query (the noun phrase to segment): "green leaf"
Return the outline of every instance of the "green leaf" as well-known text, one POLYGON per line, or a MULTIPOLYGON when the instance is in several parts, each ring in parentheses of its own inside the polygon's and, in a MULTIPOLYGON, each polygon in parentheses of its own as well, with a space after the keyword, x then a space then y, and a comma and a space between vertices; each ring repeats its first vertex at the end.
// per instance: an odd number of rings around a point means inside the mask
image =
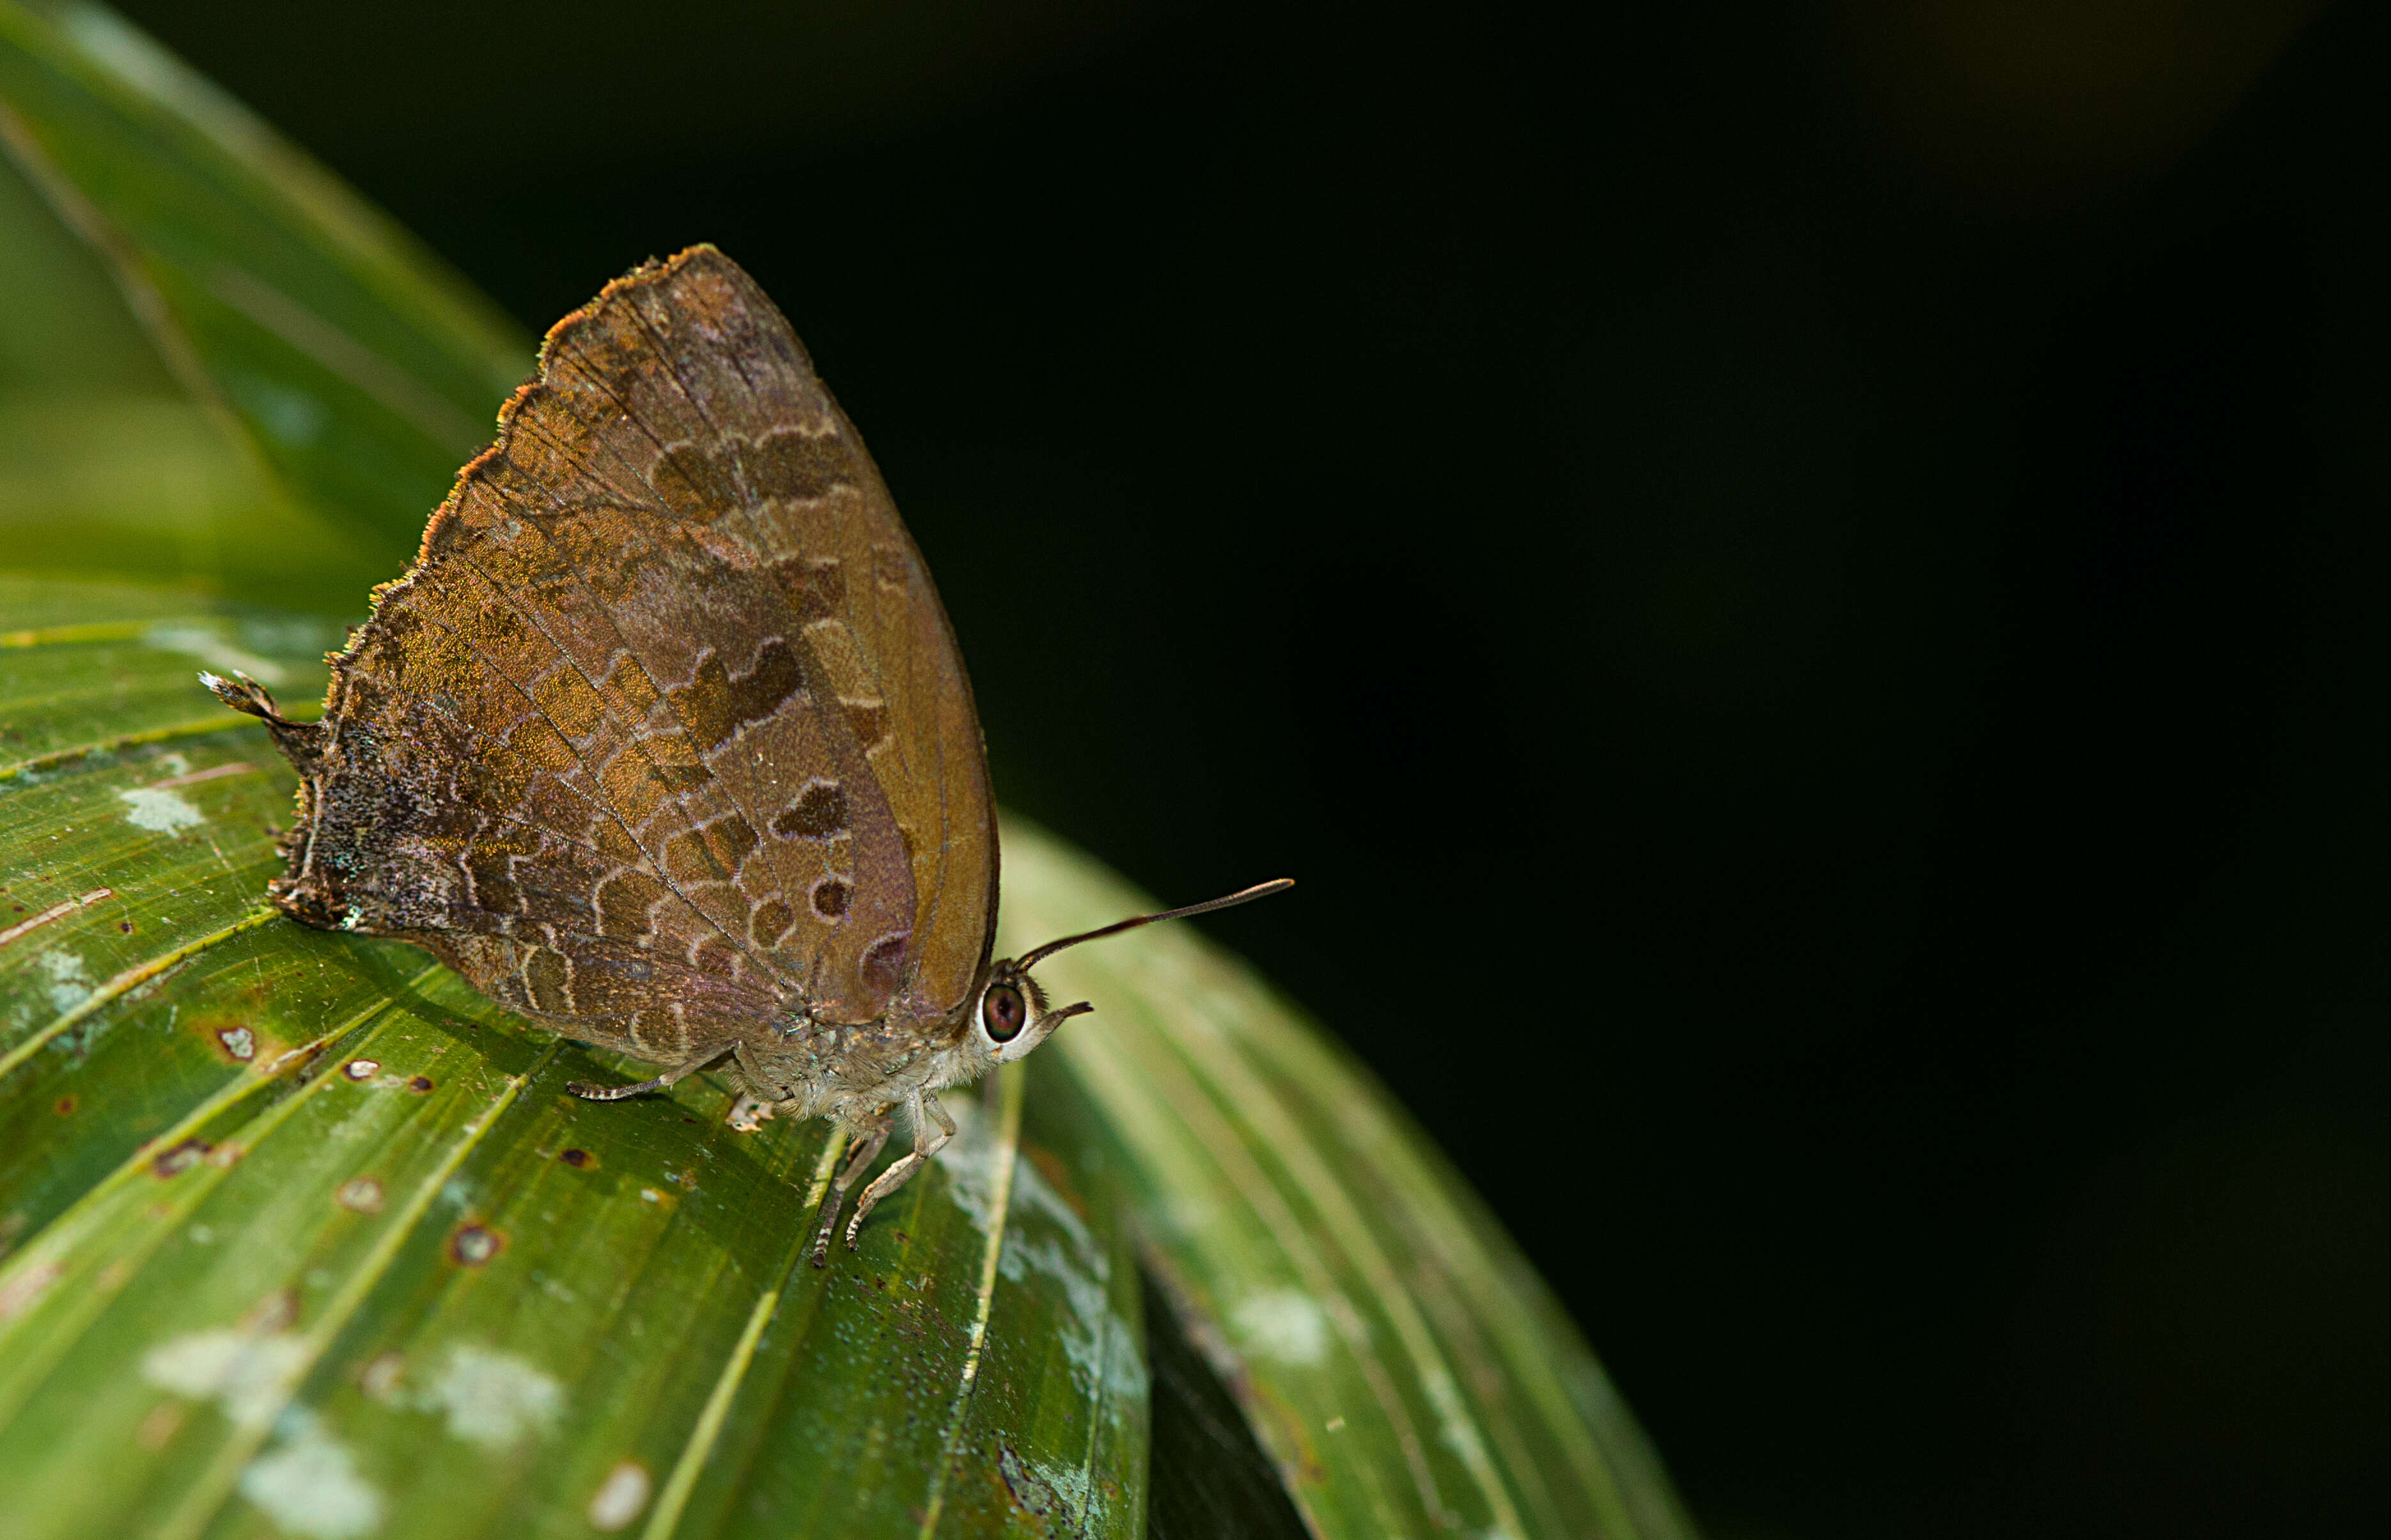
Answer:
MULTIPOLYGON (((1500 1229, 1378 1087, 1319 1030, 1185 926, 1150 930, 1057 956, 1040 976, 1099 1011, 954 1110, 962 1134, 823 1271, 800 1255, 839 1138, 820 1124, 729 1131, 726 1089, 699 1076, 666 1095, 598 1106, 565 1094, 567 1080, 644 1075, 509 1016, 411 948, 300 927, 262 905, 294 780, 256 723, 218 709, 191 677, 199 666, 248 671, 297 705, 320 691, 333 622, 394 575, 472 442, 433 402, 482 422, 530 361, 521 341, 353 197, 108 11, 0 5, 0 248, 26 302, 0 308, 0 561, 42 576, 0 578, 0 1507, 10 1536, 1139 1534, 1148 1519, 1148 1288, 1174 1365, 1209 1365, 1317 1534, 1690 1534, 1659 1467, 1576 1333, 1500 1229), (131 570, 180 587, 62 577, 131 570)), ((1091 861, 1017 821, 1006 824, 1003 938, 1015 949, 1151 906, 1091 861)), ((1234 1484, 1226 1469, 1156 1483, 1211 1502, 1234 1484)))
MULTIPOLYGON (((185 472, 209 483, 200 500, 250 506, 346 577, 360 564, 387 575, 411 555, 427 511, 446 495, 459 463, 487 441, 498 402, 529 372, 530 343, 487 303, 310 160, 105 6, 73 2, 29 6, 0 2, 0 149, 13 167, 12 188, 0 189, 0 220, 25 226, 30 193, 81 239, 182 397, 170 423, 154 409, 129 425, 84 413, 85 431, 179 441, 185 472)), ((236 577, 265 576, 239 547, 200 553, 236 577)), ((54 248, 38 253, 52 271, 64 264, 54 248)))
POLYGON ((40 751, 9 763, 0 812, 0 1229, 14 1246, 0 1272, 0 1501, 14 1534, 386 1534, 582 1533, 598 1507, 676 1534, 783 1534, 794 1517, 868 1533, 977 1533, 1034 1490, 1092 1534, 1135 1534, 1142 1515, 1145 1405, 1136 1269, 1118 1197, 1076 1131, 1033 1116, 1035 1160, 1025 1160, 1023 1077, 1003 1077, 930 1173, 881 1208, 857 1253, 817 1272, 799 1254, 835 1142, 821 1124, 731 1133, 721 1087, 687 1081, 674 1096, 597 1107, 565 1094, 565 1081, 616 1071, 502 1013, 411 948, 308 930, 259 907, 295 781, 259 730, 221 711, 204 731, 144 729, 173 689, 204 711, 191 658, 213 637, 305 684, 304 631, 188 607, 141 590, 0 584, 0 693, 40 751), (83 742, 41 714, 66 687, 123 710, 76 704, 83 742))
MULTIPOLYGON (((1238 1399, 1314 1529, 1327 1534, 1438 1534, 1675 1535, 1692 1532, 1651 1450, 1564 1314, 1494 1221, 1370 1075, 1246 969, 1185 929, 1158 928, 1061 954, 1040 968, 1048 989, 1100 1005, 1046 1051, 1068 1074, 1046 1094, 1077 1103, 1074 1118, 1125 1176, 1150 1264, 1238 1399)), ((1002 945, 1019 947, 1156 906, 1088 860, 1015 822, 1006 828, 1002 945)))
MULTIPOLYGON (((1188 933, 1148 932, 1055 958, 1048 980, 1101 1006, 999 1085, 930 1172, 879 1211, 859 1254, 818 1273, 798 1255, 835 1143, 821 1126, 730 1132, 723 1089, 693 1080, 668 1097, 597 1107, 564 1094, 565 1081, 608 1073, 403 946, 307 930, 258 906, 294 780, 254 723, 208 710, 191 665, 238 658, 302 690, 321 679, 311 627, 142 589, 0 582, 0 686, 14 749, 0 786, 0 1499, 23 1534, 453 1534, 578 1529, 604 1492, 674 1521, 656 1534, 968 1532, 1049 1513, 1105 1534, 1137 1533, 1147 1417, 1136 1240, 1321 1533, 1683 1534, 1664 1480, 1573 1332, 1497 1229, 1367 1079, 1242 969, 1188 933)), ((1007 827, 1006 944, 1015 947, 1147 906, 1092 863, 1018 822, 1007 827)))

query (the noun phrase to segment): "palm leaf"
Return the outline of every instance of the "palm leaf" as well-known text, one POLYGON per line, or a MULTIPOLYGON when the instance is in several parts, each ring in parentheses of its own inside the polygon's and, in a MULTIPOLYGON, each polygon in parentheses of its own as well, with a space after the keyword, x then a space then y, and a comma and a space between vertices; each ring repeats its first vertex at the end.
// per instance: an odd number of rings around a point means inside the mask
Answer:
MULTIPOLYGON (((104 9, 0 6, 0 131, 17 183, 0 187, 0 241, 58 307, 0 317, 0 356, 37 361, 0 408, 49 459, 0 459, 0 527, 44 576, 0 577, 0 1507, 12 1535, 1140 1533, 1149 1518, 1150 1304, 1178 1387, 1217 1377, 1306 1523, 1321 1535, 1689 1534, 1660 1469, 1569 1323, 1488 1214, 1367 1076, 1250 974, 1189 932, 1150 931, 1055 958, 1044 977, 1100 1009, 960 1109, 963 1135, 825 1271, 797 1249, 838 1142, 821 1125, 729 1132, 721 1086, 692 1079, 669 1096, 593 1107, 562 1085, 623 1070, 499 1011, 410 948, 301 928, 259 906, 293 780, 254 724, 216 710, 190 678, 196 666, 241 667, 305 700, 338 627, 290 609, 354 607, 361 578, 390 576, 468 444, 441 408, 484 422, 527 362, 519 338, 330 179, 104 9), (224 492, 156 550, 130 549, 122 531, 181 483, 140 469, 207 461, 224 492), (114 427, 88 440, 25 430, 68 411, 114 427), (63 579, 128 565, 185 587, 63 579)), ((1005 939, 1015 947, 1131 912, 1146 900, 1046 834, 1007 825, 1005 939)), ((1158 1529, 1195 1520, 1234 1482, 1220 1471, 1154 1470, 1158 1529)))

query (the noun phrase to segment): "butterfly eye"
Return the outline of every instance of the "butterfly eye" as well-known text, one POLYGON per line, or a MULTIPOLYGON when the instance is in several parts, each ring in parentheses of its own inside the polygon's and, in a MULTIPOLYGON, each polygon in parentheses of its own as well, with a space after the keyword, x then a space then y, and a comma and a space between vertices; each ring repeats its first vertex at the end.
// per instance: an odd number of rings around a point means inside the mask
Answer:
POLYGON ((980 1015, 983 1029, 991 1041, 1001 1044, 1011 1041, 1019 1035, 1027 1022, 1025 1003, 1019 990, 1008 984, 992 985, 984 994, 980 1015))

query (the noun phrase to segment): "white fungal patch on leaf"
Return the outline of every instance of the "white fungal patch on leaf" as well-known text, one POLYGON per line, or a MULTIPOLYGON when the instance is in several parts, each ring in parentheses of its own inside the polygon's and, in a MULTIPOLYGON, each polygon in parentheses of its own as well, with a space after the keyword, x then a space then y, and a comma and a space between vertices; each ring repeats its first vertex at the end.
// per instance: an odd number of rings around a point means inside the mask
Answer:
POLYGON ((989 1233, 995 1222, 996 1163, 999 1154, 991 1129, 976 1106, 960 1100, 948 1108, 958 1131, 934 1158, 949 1178, 948 1193, 982 1235, 989 1233))
POLYGON ((116 796, 128 806, 126 821, 139 829, 171 835, 206 822, 205 816, 176 791, 144 787, 120 791, 116 796))
POLYGON ((519 1355, 467 1342, 452 1346, 442 1368, 420 1402, 426 1409, 445 1412, 449 1433, 494 1451, 509 1449, 526 1433, 545 1432, 562 1412, 564 1398, 561 1383, 519 1355))
POLYGON ((1048 1182, 1033 1161, 1024 1159, 1015 1170, 1012 1204, 1016 1219, 1041 1218, 1060 1227, 1069 1238, 1073 1249, 1100 1277, 1109 1277, 1109 1259, 1082 1219, 1048 1182))
POLYGON ((380 1402, 394 1402, 398 1395, 403 1382, 406 1365, 404 1355, 394 1351, 381 1353, 367 1365, 360 1377, 360 1388, 368 1397, 380 1402))
POLYGON ((1090 1512, 1093 1488, 1087 1471, 1026 1456, 1007 1443, 1000 1446, 998 1470, 1016 1511, 1045 1521, 1046 1533, 1085 1533, 1092 1517, 1100 1526, 1104 1517, 1090 1512))
POLYGON ((82 957, 60 949, 54 949, 37 958, 36 966, 48 976, 47 994, 53 1010, 62 1015, 79 1005, 93 993, 94 988, 82 957))
POLYGON ((636 1461, 625 1460, 612 1468, 593 1496, 588 1509, 588 1519, 594 1528, 609 1534, 627 1527, 645 1508, 653 1491, 653 1481, 647 1469, 636 1461))
MULTIPOLYGON (((1036 1161, 1024 1155, 1014 1163, 1007 1224, 998 1259, 999 1275, 1015 1285, 1038 1277, 1052 1281, 1065 1308, 1053 1318, 1075 1386, 1081 1395, 1102 1399, 1108 1409, 1143 1404, 1150 1388, 1141 1341, 1115 1307, 1110 1294, 1114 1262, 1106 1247, 1039 1169, 1036 1161)), ((997 1162, 1001 1157, 993 1120, 973 1104, 960 1101, 948 1106, 959 1131, 936 1158, 948 1179, 947 1193, 984 1236, 994 1226, 997 1162)), ((1085 1518, 1087 1499, 1075 1499, 1074 1511, 1085 1518)))
POLYGON ((1008 1281, 1020 1283, 1035 1272, 1058 1285, 1068 1311, 1057 1320, 1061 1343, 1080 1392, 1093 1395, 1099 1387, 1142 1398, 1146 1390, 1142 1358, 1111 1301, 1112 1259, 1080 1218, 1030 1160, 1023 1159, 1015 1168, 1011 1206, 1012 1222, 1000 1253, 999 1271, 1008 1281))
POLYGON ((1327 1314, 1319 1303, 1308 1295, 1296 1289, 1268 1289, 1247 1296, 1232 1314, 1232 1325, 1242 1347, 1289 1365, 1318 1364, 1326 1350, 1328 1332, 1327 1314))
POLYGON ((358 1472, 353 1451, 324 1430, 314 1415, 294 1407, 278 1426, 278 1443, 252 1462, 241 1474, 239 1489, 242 1496, 265 1512, 283 1532, 315 1540, 355 1540, 381 1528, 384 1504, 381 1491, 358 1472))
POLYGON ((1084 1523, 1092 1515, 1092 1484, 1087 1471, 1079 1468, 1040 1461, 1034 1464, 1038 1473, 1062 1499, 1067 1512, 1084 1523))
POLYGON ((192 1400, 216 1400, 227 1417, 242 1426, 256 1427, 274 1419, 308 1357, 299 1336, 285 1330, 264 1336, 229 1328, 216 1328, 178 1336, 151 1349, 142 1359, 142 1374, 150 1383, 192 1400))

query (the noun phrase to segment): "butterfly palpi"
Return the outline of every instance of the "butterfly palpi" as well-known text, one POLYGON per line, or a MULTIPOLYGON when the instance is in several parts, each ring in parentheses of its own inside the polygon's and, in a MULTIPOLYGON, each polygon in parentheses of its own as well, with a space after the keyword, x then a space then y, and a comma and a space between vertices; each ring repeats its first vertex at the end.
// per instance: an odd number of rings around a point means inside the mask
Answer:
POLYGON ((875 467, 784 317, 744 271, 709 245, 630 272, 549 331, 534 378, 501 410, 495 444, 463 469, 407 575, 376 589, 371 616, 335 657, 321 720, 295 722, 252 679, 200 676, 224 704, 263 718, 302 781, 271 900, 301 922, 419 944, 498 1002, 578 1040, 666 1067, 653 1081, 575 1094, 605 1101, 657 1090, 717 1065, 743 1094, 732 1120, 749 1127, 762 1111, 836 1119, 856 1145, 823 1201, 812 1258, 823 1262, 845 1194, 876 1158, 903 1106, 913 1146, 862 1191, 845 1238, 953 1134, 936 1093, 1026 1055, 1087 1003, 1051 1007, 1030 971, 1063 946, 1278 892, 1286 881, 1052 942, 1013 960, 991 960, 999 887, 998 835, 981 730, 950 623, 875 467))

